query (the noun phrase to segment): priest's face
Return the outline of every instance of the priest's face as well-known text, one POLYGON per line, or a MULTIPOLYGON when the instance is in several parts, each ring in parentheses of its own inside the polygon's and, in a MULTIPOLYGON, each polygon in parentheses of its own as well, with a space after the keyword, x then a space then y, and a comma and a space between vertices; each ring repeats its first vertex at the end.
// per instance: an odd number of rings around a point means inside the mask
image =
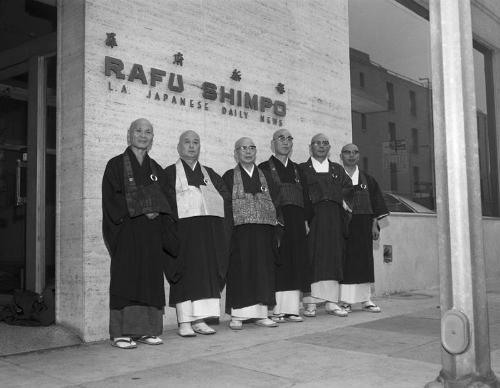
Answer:
POLYGON ((329 152, 331 147, 328 138, 322 134, 318 134, 312 138, 310 148, 311 155, 318 160, 323 160, 328 157, 329 152))
POLYGON ((281 129, 274 134, 273 138, 273 142, 272 146, 274 151, 277 156, 289 156, 293 148, 293 138, 288 130, 284 129, 281 129))
POLYGON ((236 143, 235 148, 235 156, 239 163, 245 165, 254 164, 256 159, 256 147, 253 141, 249 138, 242 138, 236 143))
POLYGON ((348 144, 343 147, 341 153, 340 157, 344 166, 347 167, 353 167, 357 165, 359 161, 360 156, 358 147, 354 144, 348 144))
POLYGON ((147 150, 151 147, 154 135, 152 124, 148 120, 140 119, 133 122, 129 130, 129 138, 130 146, 137 149, 143 150, 147 150))
POLYGON ((179 140, 178 147, 177 147, 179 155, 182 159, 187 160, 198 160, 200 152, 200 139, 197 133, 193 131, 187 131, 182 134, 179 140))

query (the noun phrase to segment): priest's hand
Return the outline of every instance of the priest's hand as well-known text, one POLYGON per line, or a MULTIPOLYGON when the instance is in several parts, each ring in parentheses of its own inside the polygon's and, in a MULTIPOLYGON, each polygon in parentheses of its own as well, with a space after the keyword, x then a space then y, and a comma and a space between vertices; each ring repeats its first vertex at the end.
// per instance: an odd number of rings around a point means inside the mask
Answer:
POLYGON ((148 219, 152 220, 156 218, 159 214, 158 212, 151 212, 153 213, 149 213, 145 214, 148 219))

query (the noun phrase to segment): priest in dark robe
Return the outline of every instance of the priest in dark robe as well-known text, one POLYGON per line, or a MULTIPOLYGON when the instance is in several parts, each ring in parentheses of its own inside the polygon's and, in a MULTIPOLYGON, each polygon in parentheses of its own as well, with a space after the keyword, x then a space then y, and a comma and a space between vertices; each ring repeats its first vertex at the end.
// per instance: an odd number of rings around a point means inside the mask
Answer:
POLYGON ((310 294, 303 297, 304 310, 303 314, 308 317, 316 317, 316 305, 321 302, 325 302, 325 311, 330 314, 346 318, 348 312, 339 305, 340 289, 340 282, 343 278, 343 264, 345 244, 345 237, 352 198, 352 182, 348 175, 340 164, 332 162, 328 159, 331 146, 327 137, 323 134, 317 134, 311 139, 310 150, 311 158, 300 166, 308 188, 308 200, 311 204, 312 212, 308 216, 309 227, 308 244, 309 258, 312 272, 310 282, 310 294))
POLYGON ((308 289, 308 282, 309 261, 307 257, 306 224, 306 219, 304 207, 304 191, 303 180, 299 173, 299 166, 290 159, 293 147, 293 138, 290 132, 285 128, 275 131, 271 143, 271 149, 274 154, 268 161, 263 162, 259 166, 272 180, 279 191, 277 206, 283 220, 282 230, 280 234, 277 265, 275 269, 276 275, 276 302, 271 319, 277 322, 303 322, 299 314, 300 304, 300 293, 308 289))
POLYGON ((354 194, 352 210, 352 218, 349 225, 347 237, 343 278, 340 289, 342 305, 347 311, 351 311, 352 304, 361 303, 362 310, 374 313, 380 312, 381 308, 371 301, 371 285, 374 281, 373 241, 379 239, 380 229, 378 221, 389 214, 378 184, 372 176, 363 171, 359 170, 358 165, 360 155, 358 147, 354 144, 347 144, 342 149, 340 156, 345 170, 351 178, 354 188, 354 194))
POLYGON ((178 231, 180 242, 179 258, 184 266, 179 280, 170 284, 170 305, 176 308, 180 337, 190 337, 197 334, 207 335, 214 334, 215 330, 206 324, 205 318, 218 318, 220 314, 220 294, 224 286, 229 254, 229 239, 226 233, 224 218, 224 199, 229 199, 230 195, 221 177, 212 169, 199 163, 200 145, 200 137, 195 131, 187 130, 180 135, 178 146, 179 158, 175 164, 167 167, 165 171, 169 185, 168 190, 174 213, 178 218, 178 231))
POLYGON ((165 178, 161 167, 147 155, 154 137, 152 124, 147 119, 138 119, 131 123, 128 133, 129 146, 124 153, 113 158, 107 164, 102 183, 103 236, 111 257, 110 280, 110 321, 109 326, 112 345, 121 348, 128 349, 137 347, 136 341, 152 345, 157 345, 163 343, 159 336, 163 329, 163 315, 165 303, 163 271, 163 264, 175 257, 177 246, 174 222, 171 216, 172 212, 162 185, 165 178), (167 255, 166 250, 172 255, 167 255))
POLYGON ((237 164, 234 169, 227 171, 223 176, 226 185, 232 194, 231 204, 229 213, 232 221, 231 250, 227 277, 226 300, 226 312, 231 315, 230 329, 241 330, 242 322, 249 319, 255 319, 255 324, 267 327, 276 327, 277 323, 268 318, 268 307, 275 305, 275 265, 277 258, 277 248, 275 235, 277 222, 276 208, 273 202, 276 193, 273 187, 269 183, 273 181, 268 177, 255 165, 256 155, 256 146, 250 138, 243 137, 236 142, 234 154, 237 164))

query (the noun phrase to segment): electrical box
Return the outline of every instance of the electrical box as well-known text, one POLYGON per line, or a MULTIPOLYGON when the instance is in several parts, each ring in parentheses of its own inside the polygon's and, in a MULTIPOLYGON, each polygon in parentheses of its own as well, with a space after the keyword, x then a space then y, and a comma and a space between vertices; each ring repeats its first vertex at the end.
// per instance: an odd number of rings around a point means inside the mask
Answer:
POLYGON ((466 315, 458 310, 453 309, 445 312, 441 321, 442 344, 446 351, 454 355, 463 353, 467 350, 470 340, 469 323, 466 315))

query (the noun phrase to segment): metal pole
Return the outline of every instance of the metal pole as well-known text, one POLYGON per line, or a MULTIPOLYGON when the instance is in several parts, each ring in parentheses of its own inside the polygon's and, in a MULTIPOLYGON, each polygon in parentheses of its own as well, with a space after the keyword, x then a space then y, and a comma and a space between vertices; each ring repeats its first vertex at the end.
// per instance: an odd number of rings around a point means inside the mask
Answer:
POLYGON ((438 244, 441 296, 441 315, 442 369, 436 381, 429 383, 426 387, 465 387, 477 382, 489 387, 500 387, 491 369, 483 244, 477 131, 470 0, 442 0, 430 2, 430 13, 433 93, 434 133, 438 227, 438 244))

